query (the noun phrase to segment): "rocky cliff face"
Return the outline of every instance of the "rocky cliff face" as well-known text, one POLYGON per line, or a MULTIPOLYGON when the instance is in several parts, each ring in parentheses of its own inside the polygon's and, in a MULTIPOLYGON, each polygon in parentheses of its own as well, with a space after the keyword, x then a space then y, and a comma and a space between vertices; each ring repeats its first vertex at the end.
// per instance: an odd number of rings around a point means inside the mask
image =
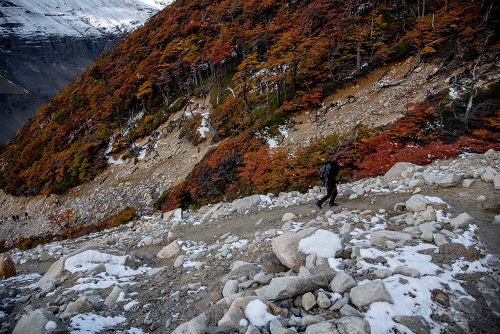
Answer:
POLYGON ((113 47, 120 37, 112 35, 97 37, 80 38, 76 37, 52 37, 36 40, 23 38, 14 35, 0 40, 0 142, 4 143, 13 136, 24 123, 37 112, 41 105, 50 101, 59 91, 65 87, 86 68, 91 65, 102 52, 113 47))

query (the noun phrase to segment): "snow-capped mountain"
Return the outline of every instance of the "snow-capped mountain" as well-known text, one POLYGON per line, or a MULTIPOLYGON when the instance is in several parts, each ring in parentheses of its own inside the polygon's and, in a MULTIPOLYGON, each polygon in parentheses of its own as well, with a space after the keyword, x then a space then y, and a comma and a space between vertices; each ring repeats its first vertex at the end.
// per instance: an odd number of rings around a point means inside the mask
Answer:
POLYGON ((39 1, 27 0, 2 1, 0 12, 0 35, 7 36, 13 34, 27 38, 54 36, 94 37, 106 34, 115 34, 133 30, 141 26, 144 22, 158 11, 170 4, 174 0, 86 0, 82 1, 68 0, 43 0, 39 1))
POLYGON ((30 117, 34 116, 42 104, 47 103, 89 66, 93 63, 102 51, 112 48, 124 33, 130 32, 141 26, 153 15, 173 2, 174 0, 8 0, 1 0, 0 5, 0 143, 4 143, 12 137, 30 117))

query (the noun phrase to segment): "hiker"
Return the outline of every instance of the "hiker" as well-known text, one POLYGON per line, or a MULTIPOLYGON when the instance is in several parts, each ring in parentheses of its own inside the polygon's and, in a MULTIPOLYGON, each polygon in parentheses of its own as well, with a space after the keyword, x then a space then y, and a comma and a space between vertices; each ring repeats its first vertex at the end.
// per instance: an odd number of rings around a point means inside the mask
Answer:
POLYGON ((336 206, 335 200, 338 194, 337 187, 338 184, 337 177, 341 167, 344 165, 344 160, 342 156, 337 156, 331 155, 329 163, 325 167, 326 171, 324 177, 323 176, 324 184, 327 189, 327 194, 316 202, 317 206, 321 209, 324 202, 328 200, 330 206, 336 206))
POLYGON ((58 197, 57 199, 56 197, 55 202, 57 206, 61 206, 61 204, 58 197))
POLYGON ((29 215, 27 211, 25 211, 25 219, 28 220, 29 219, 29 215))

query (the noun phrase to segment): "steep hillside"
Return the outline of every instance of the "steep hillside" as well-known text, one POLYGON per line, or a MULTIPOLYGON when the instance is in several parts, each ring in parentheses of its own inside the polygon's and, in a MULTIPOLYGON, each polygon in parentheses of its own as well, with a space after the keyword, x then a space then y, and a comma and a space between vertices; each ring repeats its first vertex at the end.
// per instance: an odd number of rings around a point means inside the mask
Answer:
POLYGON ((112 50, 108 52, 33 118, 9 144, 3 153, 0 185, 6 193, 17 195, 60 194, 75 186, 93 179, 108 167, 108 155, 126 148, 128 157, 139 157, 136 141, 152 133, 177 112, 182 111, 182 116, 166 130, 180 127, 179 140, 198 145, 205 140, 215 144, 183 183, 163 194, 156 206, 166 210, 176 207, 197 206, 226 197, 231 198, 251 193, 287 189, 303 190, 315 180, 316 170, 331 149, 341 143, 351 168, 345 177, 350 179, 384 173, 392 162, 410 158, 415 162, 423 163, 467 150, 480 152, 498 145, 498 98, 494 92, 498 85, 495 63, 498 52, 498 5, 492 1, 481 3, 466 1, 427 4, 385 3, 364 4, 315 0, 297 2, 277 1, 177 1, 112 50), (389 62, 413 54, 415 58, 405 73, 394 81, 389 80, 391 68, 380 74, 373 88, 384 91, 395 86, 396 94, 380 98, 356 117, 347 106, 368 98, 348 92, 342 100, 324 100, 339 89, 362 84, 363 77, 389 62), (296 145, 297 150, 273 149, 266 138, 280 142, 286 129, 301 123, 299 112, 307 112, 310 122, 319 122, 317 140, 308 146, 296 145), (386 125, 382 116, 397 99, 401 120, 378 130, 373 125, 386 125), (349 113, 352 119, 341 126, 330 120, 326 126, 322 114, 334 114, 335 109, 349 113), (192 98, 209 99, 213 107, 210 114, 192 113, 192 98), (415 86, 407 86, 408 77, 422 71, 422 64, 433 60, 436 68, 427 72, 415 86), (448 80, 448 88, 436 89, 440 80, 448 80), (346 134, 343 138, 334 130, 343 127, 346 134), (203 124, 205 132, 196 130, 203 124), (418 86, 427 87, 423 93, 418 86))

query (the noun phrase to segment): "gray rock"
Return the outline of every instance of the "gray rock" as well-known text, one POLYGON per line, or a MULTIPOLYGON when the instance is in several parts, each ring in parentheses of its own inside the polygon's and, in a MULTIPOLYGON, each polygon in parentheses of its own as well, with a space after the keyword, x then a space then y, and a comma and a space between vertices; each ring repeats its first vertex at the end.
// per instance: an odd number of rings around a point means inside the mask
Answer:
POLYGON ((496 190, 500 190, 500 174, 498 174, 493 177, 494 189, 496 190))
POLYGON ((305 334, 340 334, 336 327, 333 323, 327 322, 323 322, 311 325, 306 328, 305 334))
POLYGON ((373 273, 375 279, 384 279, 388 277, 392 276, 392 271, 388 269, 375 269, 373 273))
POLYGON ((363 315, 357 310, 348 304, 345 304, 340 310, 341 315, 344 317, 351 316, 363 318, 363 315))
POLYGON ((108 306, 113 307, 116 305, 116 301, 118 298, 121 292, 123 292, 123 291, 120 287, 116 286, 115 285, 113 289, 110 293, 106 299, 105 298, 104 304, 108 306))
POLYGON ((284 327, 283 326, 279 320, 275 318, 276 319, 271 320, 270 325, 270 332, 273 334, 295 334, 297 333, 284 327))
POLYGON ((254 276, 254 281, 260 284, 266 285, 270 283, 270 282, 275 276, 272 274, 265 274, 264 272, 260 272, 254 276))
POLYGON ((349 303, 349 298, 345 297, 342 298, 337 300, 336 300, 332 306, 331 305, 330 310, 335 311, 335 310, 339 310, 345 305, 349 303))
POLYGON ((285 222, 292 220, 296 220, 298 218, 295 214, 291 213, 285 213, 282 218, 282 221, 285 222))
POLYGON ((421 274, 420 273, 417 269, 411 268, 407 266, 399 266, 395 268, 393 272, 394 275, 399 274, 410 277, 415 278, 420 278, 421 274))
POLYGON ((317 295, 317 302, 318 306, 324 309, 325 309, 329 308, 332 304, 332 303, 330 299, 323 291, 319 291, 317 295))
POLYGON ((246 210, 257 206, 261 203, 261 199, 259 195, 253 195, 242 199, 236 200, 231 204, 233 204, 233 208, 237 210, 246 210))
POLYGON ((261 334, 260 330, 255 326, 251 325, 249 325, 246 330, 245 334, 261 334))
POLYGON ((436 233, 435 235, 434 233, 433 239, 434 243, 438 246, 440 246, 447 243, 449 243, 452 241, 448 237, 440 233, 436 233))
POLYGON ((266 288, 264 297, 269 301, 280 300, 290 298, 312 291, 318 288, 326 288, 328 285, 328 279, 326 275, 313 275, 309 277, 300 277, 296 276, 286 277, 277 277, 271 280, 270 284, 266 288))
POLYGON ((315 233, 318 230, 314 228, 307 228, 295 233, 289 233, 283 234, 273 239, 272 244, 272 248, 275 254, 282 263, 287 267, 295 271, 295 272, 299 272, 299 268, 305 265, 306 254, 298 250, 298 245, 301 240, 315 233))
POLYGON ((462 183, 462 186, 465 188, 469 188, 475 180, 476 179, 464 179, 462 183))
POLYGON ((425 180, 421 178, 412 178, 408 183, 409 186, 413 188, 414 187, 421 187, 425 185, 425 180))
POLYGON ((302 307, 306 312, 310 311, 313 307, 317 305, 317 302, 315 297, 313 293, 309 292, 306 292, 302 297, 302 307))
POLYGON ((222 282, 225 283, 229 280, 234 279, 238 279, 242 277, 247 277, 250 279, 254 279, 255 275, 261 272, 261 268, 257 265, 248 263, 250 264, 245 264, 236 268, 236 269, 232 270, 222 278, 221 279, 222 282))
POLYGON ((226 326, 237 330, 241 329, 239 323, 245 316, 242 310, 238 307, 234 305, 231 305, 228 311, 218 322, 218 326, 226 326))
POLYGON ((208 323, 208 317, 203 312, 202 314, 185 323, 182 324, 175 329, 172 333, 173 334, 205 334, 207 325, 208 323))
POLYGON ((423 211, 419 213, 419 217, 425 221, 425 222, 429 222, 436 221, 437 218, 436 213, 433 207, 432 206, 428 206, 425 211, 423 211))
POLYGON ((430 327, 428 323, 423 316, 395 316, 394 321, 401 324, 405 326, 409 329, 416 334, 429 334, 430 332, 430 327))
POLYGON ((469 226, 469 224, 474 224, 474 218, 467 213, 465 211, 453 219, 451 220, 450 225, 456 229, 461 228, 465 228, 469 226))
POLYGON ((380 231, 375 231, 370 233, 370 240, 373 245, 381 246, 385 246, 387 241, 399 242, 403 242, 403 243, 412 239, 411 235, 407 233, 396 231, 382 230, 378 230, 380 231))
POLYGON ((228 297, 238 292, 238 288, 239 282, 236 280, 228 280, 225 285, 223 289, 223 297, 228 297))
POLYGON ((446 209, 447 205, 443 201, 435 200, 431 197, 427 197, 419 194, 413 196, 406 201, 406 206, 409 211, 413 212, 417 212, 426 210, 428 206, 432 206, 433 208, 438 210, 442 210, 446 209))
POLYGON ((42 308, 31 312, 27 315, 23 315, 17 324, 12 333, 13 334, 41 334, 50 333, 65 334, 70 332, 57 317, 55 317, 53 313, 46 309, 42 308))
POLYGON ((330 287, 331 291, 341 293, 341 294, 347 291, 356 286, 356 282, 352 277, 352 276, 342 271, 338 272, 334 279, 330 282, 330 287))
POLYGON ((160 259, 168 259, 178 255, 181 251, 181 246, 175 241, 173 242, 172 242, 168 245, 158 252, 156 256, 160 259))
POLYGON ((481 179, 486 182, 494 182, 494 179, 497 174, 498 176, 498 172, 494 169, 492 167, 488 166, 487 168, 486 166, 486 172, 481 175, 481 179))
POLYGON ((423 177, 427 185, 438 185, 444 187, 450 187, 458 185, 462 180, 462 176, 457 174, 441 174, 431 173, 423 177))
POLYGON ((395 179, 400 178, 402 173, 412 169, 414 170, 420 167, 419 165, 414 164, 406 162, 399 162, 394 165, 391 168, 383 177, 383 182, 388 183, 395 179))
POLYGON ((370 326, 367 320, 359 317, 351 317, 347 316, 349 317, 344 317, 335 321, 338 330, 340 334, 370 334, 371 330, 370 326))
POLYGON ((177 268, 183 265, 185 260, 188 257, 184 255, 179 255, 176 259, 173 265, 176 269, 177 268))
POLYGON ((68 318, 74 315, 82 314, 84 313, 91 312, 92 310, 92 304, 88 301, 86 296, 83 296, 79 298, 74 302, 70 302, 61 316, 61 318, 68 318))
POLYGON ((355 287, 351 289, 350 296, 353 304, 359 308, 363 307, 379 301, 393 303, 392 297, 387 291, 383 282, 379 280, 375 280, 355 287))
POLYGON ((265 273, 271 274, 275 274, 281 272, 285 272, 288 268, 282 264, 282 263, 275 254, 263 253, 262 253, 259 258, 259 262, 261 263, 262 267, 262 271, 265 273))

